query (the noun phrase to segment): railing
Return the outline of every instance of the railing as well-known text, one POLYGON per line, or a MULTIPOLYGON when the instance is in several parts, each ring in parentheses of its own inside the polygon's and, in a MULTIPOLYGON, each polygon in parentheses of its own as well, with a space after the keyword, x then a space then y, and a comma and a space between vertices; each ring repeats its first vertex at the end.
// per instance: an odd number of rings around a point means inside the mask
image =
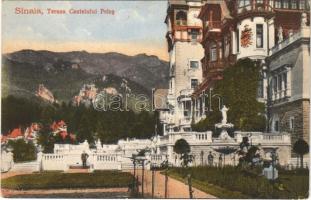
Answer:
POLYGON ((284 90, 280 90, 276 92, 273 92, 272 97, 272 101, 274 101, 282 99, 289 97, 289 89, 282 89, 284 90))
POLYGON ((257 2, 250 1, 252 2, 248 5, 242 6, 240 8, 238 4, 237 7, 237 14, 241 14, 247 12, 272 12, 273 10, 273 6, 272 8, 269 4, 257 2))
POLYGON ((263 135, 263 140, 283 140, 284 136, 283 138, 283 135, 263 135))
POLYGON ((279 43, 270 49, 270 53, 271 55, 274 54, 284 48, 288 46, 302 37, 302 36, 301 32, 296 32, 298 33, 294 33, 293 35, 279 43))
POLYGON ((180 91, 180 92, 181 97, 183 95, 191 95, 192 94, 194 90, 192 89, 184 89, 180 91))
POLYGON ((290 135, 286 133, 271 133, 253 132, 236 132, 236 139, 237 137, 239 141, 237 142, 242 142, 239 140, 242 140, 242 137, 249 137, 250 142, 255 143, 259 143, 263 145, 266 144, 277 143, 290 144, 290 135))
POLYGON ((64 159, 64 155, 56 154, 44 154, 42 159, 45 161, 49 160, 50 161, 63 160, 64 159))

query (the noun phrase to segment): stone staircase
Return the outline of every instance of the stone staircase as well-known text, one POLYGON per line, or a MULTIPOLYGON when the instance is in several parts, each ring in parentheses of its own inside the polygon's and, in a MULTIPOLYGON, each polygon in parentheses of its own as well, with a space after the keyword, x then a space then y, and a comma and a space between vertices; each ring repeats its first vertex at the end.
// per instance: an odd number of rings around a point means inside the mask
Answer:
POLYGON ((18 172, 30 172, 39 171, 39 166, 40 166, 38 162, 37 161, 33 161, 33 162, 15 163, 14 164, 11 170, 9 171, 18 172))

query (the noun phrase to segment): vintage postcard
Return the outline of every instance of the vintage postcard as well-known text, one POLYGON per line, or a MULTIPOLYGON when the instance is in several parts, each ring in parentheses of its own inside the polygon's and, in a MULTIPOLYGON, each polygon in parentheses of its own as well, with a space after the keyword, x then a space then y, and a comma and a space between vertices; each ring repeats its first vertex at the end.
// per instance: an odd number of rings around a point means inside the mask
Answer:
POLYGON ((103 199, 128 198, 175 198, 264 199, 303 199, 309 197, 310 95, 310 0, 304 0, 98 0, 94 1, 72 0, 64 1, 2 0, 1 63, 1 198, 87 198, 103 199))

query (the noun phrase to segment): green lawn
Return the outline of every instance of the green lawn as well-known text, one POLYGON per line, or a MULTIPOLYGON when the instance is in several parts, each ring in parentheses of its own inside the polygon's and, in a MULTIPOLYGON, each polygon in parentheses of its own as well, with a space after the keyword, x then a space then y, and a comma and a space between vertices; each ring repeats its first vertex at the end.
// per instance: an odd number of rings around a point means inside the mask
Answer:
POLYGON ((3 179, 1 184, 3 188, 16 189, 22 190, 33 189, 43 189, 78 188, 107 188, 128 187, 132 179, 132 175, 130 173, 114 171, 99 171, 101 172, 87 173, 61 173, 57 172, 47 173, 39 173, 24 175, 20 175, 3 179))
POLYGON ((169 175, 177 179, 185 182, 187 174, 191 173, 193 178, 192 180, 193 186, 201 190, 220 198, 233 198, 237 199, 248 198, 295 198, 308 198, 309 182, 309 174, 307 170, 297 171, 289 171, 279 170, 279 177, 274 184, 261 175, 261 169, 252 169, 244 170, 234 167, 226 167, 222 169, 213 167, 194 167, 189 169, 177 168, 173 168, 169 170, 169 175))

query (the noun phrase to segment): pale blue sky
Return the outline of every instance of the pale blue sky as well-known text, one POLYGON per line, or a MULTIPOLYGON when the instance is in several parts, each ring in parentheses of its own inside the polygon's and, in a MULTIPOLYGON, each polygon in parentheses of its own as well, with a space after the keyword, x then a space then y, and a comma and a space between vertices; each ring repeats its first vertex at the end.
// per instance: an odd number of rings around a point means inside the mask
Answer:
POLYGON ((78 50, 86 50, 92 52, 124 51, 120 53, 133 54, 140 53, 155 54, 164 59, 168 58, 165 40, 166 25, 164 23, 167 5, 167 1, 96 1, 92 2, 88 1, 51 1, 3 1, 2 6, 2 16, 3 26, 2 30, 3 52, 12 52, 23 48, 36 49, 44 49, 57 51, 78 50), (98 9, 102 8, 106 9, 115 10, 115 15, 103 15, 99 14, 91 15, 72 15, 68 14, 62 15, 50 15, 46 14, 47 8, 69 10, 70 8, 79 9, 98 9), (15 7, 30 8, 41 8, 46 13, 43 15, 19 15, 15 14, 15 7))

